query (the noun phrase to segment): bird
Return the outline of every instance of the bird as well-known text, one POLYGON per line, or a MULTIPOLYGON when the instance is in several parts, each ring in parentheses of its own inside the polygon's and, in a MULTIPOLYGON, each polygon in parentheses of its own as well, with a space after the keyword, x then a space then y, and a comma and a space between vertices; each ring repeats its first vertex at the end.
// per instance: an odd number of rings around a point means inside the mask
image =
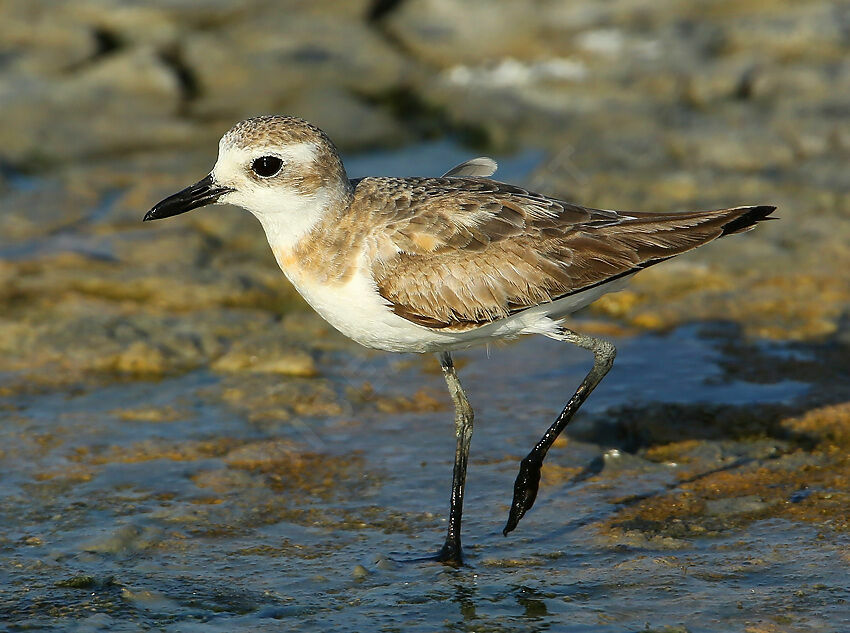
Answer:
POLYGON ((240 121, 222 136, 215 165, 205 178, 157 203, 144 215, 144 221, 168 218, 207 205, 226 203, 244 208, 258 218, 281 271, 311 307, 342 334, 367 347, 392 352, 436 353, 454 408, 456 446, 446 536, 443 545, 431 559, 453 566, 463 565, 461 522, 474 413, 459 379, 451 354, 456 350, 535 333, 591 351, 594 364, 558 416, 519 465, 504 534, 512 532, 536 501, 543 462, 553 443, 612 366, 617 348, 605 339, 573 331, 564 325, 565 318, 606 293, 620 289, 637 272, 720 238, 750 230, 773 213, 775 206, 759 205, 676 213, 624 212, 584 207, 492 179, 498 165, 485 156, 460 164, 439 177, 381 177, 349 178, 334 143, 321 129, 297 117, 266 115, 240 121))

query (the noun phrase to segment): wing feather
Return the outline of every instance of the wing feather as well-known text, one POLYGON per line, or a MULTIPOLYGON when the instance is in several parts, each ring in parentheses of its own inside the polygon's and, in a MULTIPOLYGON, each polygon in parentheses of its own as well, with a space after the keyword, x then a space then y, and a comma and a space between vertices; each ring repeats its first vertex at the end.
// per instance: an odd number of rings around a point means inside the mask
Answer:
POLYGON ((493 159, 489 157, 478 157, 464 162, 454 167, 445 173, 442 177, 462 177, 466 178, 477 177, 490 177, 495 173, 498 167, 497 162, 493 159))
POLYGON ((694 248, 723 235, 745 230, 771 213, 774 207, 740 207, 733 209, 678 214, 624 213, 583 207, 536 194, 516 186, 482 178, 460 178, 404 179, 368 178, 358 182, 352 209, 367 214, 374 229, 367 238, 374 280, 380 293, 398 315, 431 328, 467 328, 483 325, 516 312, 603 284, 694 248))

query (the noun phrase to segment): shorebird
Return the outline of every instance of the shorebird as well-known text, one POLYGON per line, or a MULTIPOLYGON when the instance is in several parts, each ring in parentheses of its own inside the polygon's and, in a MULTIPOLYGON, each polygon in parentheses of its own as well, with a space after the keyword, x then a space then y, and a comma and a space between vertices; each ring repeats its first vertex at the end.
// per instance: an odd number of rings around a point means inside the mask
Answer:
POLYGON ((477 158, 457 166, 439 178, 369 177, 350 181, 335 146, 324 132, 304 120, 286 116, 260 116, 237 123, 220 141, 217 161, 209 176, 158 203, 145 215, 144 221, 171 217, 205 205, 227 203, 245 208, 260 221, 280 269, 308 303, 337 330, 366 347, 395 352, 437 353, 455 410, 456 447, 446 540, 434 559, 456 566, 462 562, 461 523, 468 456, 473 428, 473 412, 453 365, 452 350, 531 333, 574 344, 593 353, 594 364, 560 414, 520 464, 504 534, 511 532, 536 500, 543 461, 550 447, 613 364, 616 349, 609 341, 569 330, 562 324, 565 317, 610 291, 619 289, 636 272, 719 238, 749 230, 776 209, 765 205, 671 214, 608 211, 580 206, 490 179, 497 167, 491 158, 477 158))

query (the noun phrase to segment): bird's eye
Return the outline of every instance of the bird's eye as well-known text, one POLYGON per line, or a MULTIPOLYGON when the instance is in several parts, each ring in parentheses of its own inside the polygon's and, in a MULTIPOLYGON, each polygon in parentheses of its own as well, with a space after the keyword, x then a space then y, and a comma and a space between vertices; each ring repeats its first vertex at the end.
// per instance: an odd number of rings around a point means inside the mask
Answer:
POLYGON ((251 166, 252 171, 257 175, 263 178, 269 178, 274 176, 279 173, 283 165, 283 161, 279 158, 274 156, 264 156, 254 160, 251 166))

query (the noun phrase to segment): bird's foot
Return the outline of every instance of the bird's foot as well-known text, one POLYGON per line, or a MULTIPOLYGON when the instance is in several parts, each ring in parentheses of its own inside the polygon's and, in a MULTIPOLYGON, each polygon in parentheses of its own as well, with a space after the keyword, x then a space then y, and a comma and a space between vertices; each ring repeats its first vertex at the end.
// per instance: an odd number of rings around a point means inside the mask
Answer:
POLYGON ((520 520, 533 505, 537 495, 541 474, 542 460, 537 460, 529 455, 520 462, 520 469, 514 484, 514 493, 508 520, 503 532, 504 537, 516 528, 520 520))
POLYGON ((411 558, 407 558, 391 556, 391 560, 398 563, 411 563, 438 562, 451 567, 461 567, 463 564, 463 554, 459 541, 447 539, 441 549, 437 552, 433 554, 411 558))
POLYGON ((434 558, 434 560, 453 567, 460 567, 463 563, 463 556, 459 538, 457 541, 449 539, 447 539, 443 546, 434 558))
POLYGON ((417 556, 413 558, 407 558, 403 556, 390 555, 390 560, 397 563, 442 563, 451 567, 461 567, 463 564, 463 551, 460 546, 460 539, 455 540, 448 537, 439 552, 423 556, 417 556))

